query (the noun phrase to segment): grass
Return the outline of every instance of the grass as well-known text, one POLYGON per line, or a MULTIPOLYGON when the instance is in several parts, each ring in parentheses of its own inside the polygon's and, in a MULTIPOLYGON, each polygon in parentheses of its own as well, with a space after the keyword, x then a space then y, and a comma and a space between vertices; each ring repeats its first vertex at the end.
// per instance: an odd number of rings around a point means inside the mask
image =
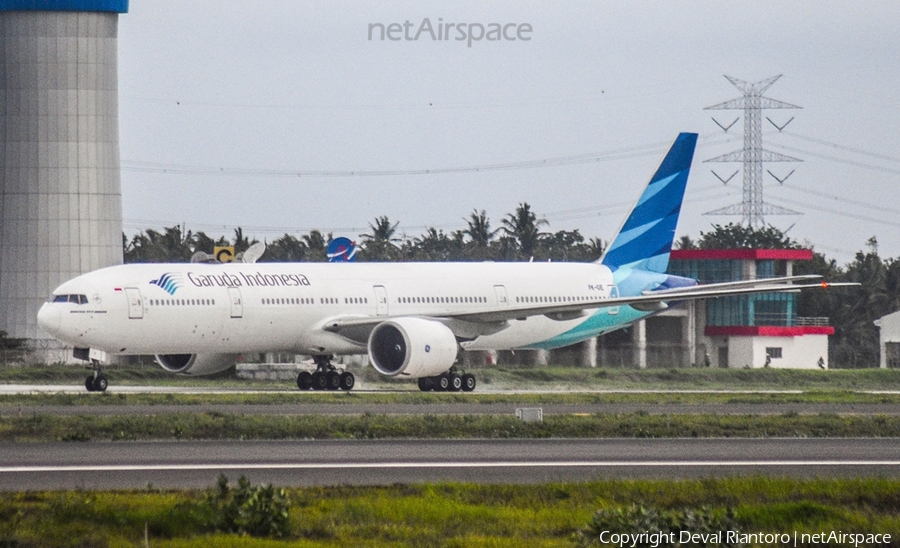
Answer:
POLYGON ((204 518, 203 505, 213 490, 175 491, 67 492, 0 493, 0 546, 144 546, 145 532, 151 546, 160 547, 229 546, 238 547, 313 546, 464 547, 574 547, 574 535, 585 527, 596 510, 621 508, 633 504, 662 510, 706 507, 716 510, 732 509, 741 532, 812 533, 836 531, 891 534, 895 544, 900 532, 900 481, 884 479, 831 479, 811 480, 736 478, 732 479, 689 481, 641 481, 631 480, 535 485, 422 484, 367 487, 313 487, 287 490, 290 503, 288 537, 281 540, 226 535, 212 530, 204 518))
POLYGON ((356 416, 268 416, 207 412, 203 413, 172 413, 144 416, 70 416, 40 415, 0 418, 0 442, 164 440, 207 440, 230 439, 246 440, 283 439, 368 439, 575 438, 658 438, 709 437, 730 438, 793 437, 900 437, 900 416, 840 416, 831 414, 801 415, 790 413, 779 415, 652 415, 645 412, 581 416, 563 415, 546 416, 542 423, 524 423, 511 416, 481 415, 383 415, 368 414, 356 416))
MULTIPOLYGON (((617 390, 651 389, 656 390, 810 390, 817 389, 840 390, 900 390, 900 370, 887 369, 805 370, 768 368, 764 369, 710 369, 706 368, 632 369, 545 366, 523 367, 492 367, 480 366, 468 369, 476 374, 482 387, 505 389, 547 389, 555 386, 568 389, 617 390)), ((154 365, 139 366, 111 366, 105 369, 113 385, 140 385, 145 384, 208 387, 239 387, 253 389, 294 389, 292 381, 252 380, 240 379, 232 371, 209 377, 182 377, 171 374, 154 365)), ((49 365, 45 366, 14 366, 0 367, 0 383, 82 384, 88 370, 79 366, 49 365)), ((361 381, 381 387, 415 390, 415 383, 381 376, 371 368, 351 368, 361 381)))
MULTIPOLYGON (((385 379, 370 368, 354 369, 362 385, 382 392, 323 393, 299 392, 291 381, 238 379, 233 373, 209 378, 193 378, 174 376, 157 367, 123 367, 108 368, 111 385, 108 394, 66 394, 8 395, 0 397, 0 405, 53 405, 204 404, 395 403, 415 404, 456 402, 529 404, 550 403, 810 403, 900 403, 900 370, 841 370, 819 371, 765 369, 741 370, 689 368, 636 370, 568 367, 500 368, 474 368, 481 388, 494 393, 420 393, 413 382, 385 379), (212 388, 236 388, 267 393, 231 394, 115 394, 116 386, 143 385, 212 388), (664 391, 642 395, 639 391, 664 391)), ((0 367, 0 384, 83 384, 86 370, 70 366, 27 366, 23 367, 0 367)))
POLYGON ((416 391, 374 393, 370 392, 300 392, 296 390, 271 393, 159 394, 135 394, 117 393, 113 387, 106 393, 86 393, 13 394, 0 396, 0 407, 31 406, 95 406, 164 405, 169 406, 234 405, 379 404, 383 405, 400 404, 413 405, 462 403, 479 404, 539 405, 544 404, 726 404, 730 403, 753 404, 825 403, 836 404, 900 404, 900 394, 885 394, 857 392, 846 390, 813 390, 800 393, 726 393, 710 392, 688 393, 593 392, 555 393, 423 393, 416 391))

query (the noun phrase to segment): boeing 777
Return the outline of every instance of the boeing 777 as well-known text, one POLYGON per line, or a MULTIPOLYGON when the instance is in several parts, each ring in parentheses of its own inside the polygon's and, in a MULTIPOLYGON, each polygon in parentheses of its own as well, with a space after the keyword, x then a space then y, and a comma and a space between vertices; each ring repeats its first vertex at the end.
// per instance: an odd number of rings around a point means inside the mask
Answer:
POLYGON ((110 267, 79 276, 61 285, 39 311, 38 320, 42 330, 74 348, 74 356, 94 363, 95 372, 85 380, 87 390, 105 391, 108 381, 99 366, 112 355, 153 354, 164 370, 189 375, 213 374, 233 366, 241 353, 286 352, 313 356, 317 371, 298 373, 299 389, 353 389, 355 376, 331 363, 334 355, 368 354, 372 366, 383 375, 417 380, 421 390, 474 390, 476 378, 455 368, 458 350, 551 349, 570 345, 626 326, 667 308, 667 303, 745 293, 787 291, 823 286, 808 275, 699 286, 696 280, 665 274, 698 135, 682 132, 675 141, 603 256, 593 263, 328 263, 130 264, 110 267))

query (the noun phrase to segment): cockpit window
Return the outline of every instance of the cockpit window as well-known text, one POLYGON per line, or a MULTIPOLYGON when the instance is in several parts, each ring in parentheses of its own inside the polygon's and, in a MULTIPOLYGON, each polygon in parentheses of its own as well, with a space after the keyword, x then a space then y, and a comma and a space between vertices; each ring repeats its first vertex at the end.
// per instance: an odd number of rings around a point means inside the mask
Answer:
POLYGON ((88 299, 86 295, 74 294, 67 295, 52 295, 50 301, 54 303, 67 303, 65 302, 82 305, 88 303, 88 299))

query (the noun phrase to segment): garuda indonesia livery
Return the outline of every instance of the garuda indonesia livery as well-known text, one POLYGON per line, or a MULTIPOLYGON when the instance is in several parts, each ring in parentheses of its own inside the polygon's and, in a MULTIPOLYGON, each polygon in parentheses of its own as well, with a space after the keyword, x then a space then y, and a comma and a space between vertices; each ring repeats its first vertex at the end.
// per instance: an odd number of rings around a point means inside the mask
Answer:
POLYGON ((455 369, 458 350, 552 349, 576 343, 621 328, 667 308, 667 303, 733 294, 796 290, 801 287, 822 286, 805 276, 697 286, 696 280, 665 274, 697 138, 697 134, 680 134, 603 256, 594 263, 328 263, 132 264, 110 267, 83 275, 61 285, 38 312, 41 329, 74 348, 76 357, 94 362, 95 372, 85 380, 88 390, 106 390, 107 380, 98 368, 108 355, 155 354, 160 365, 170 372, 192 375, 212 374, 230 368, 241 353, 290 352, 314 356, 316 373, 300 372, 297 383, 301 389, 351 389, 356 381, 352 373, 334 368, 333 355, 367 354, 376 371, 388 376, 418 380, 421 390, 474 390, 476 379, 455 369))

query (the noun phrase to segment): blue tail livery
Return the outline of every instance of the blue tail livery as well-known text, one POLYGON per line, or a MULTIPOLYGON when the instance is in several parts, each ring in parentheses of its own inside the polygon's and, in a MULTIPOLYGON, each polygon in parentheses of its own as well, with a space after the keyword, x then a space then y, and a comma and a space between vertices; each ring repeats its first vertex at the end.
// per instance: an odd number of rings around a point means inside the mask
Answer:
POLYGON ((666 271, 697 139, 697 133, 680 133, 650 182, 638 200, 618 233, 599 262, 611 269, 626 268, 662 273, 666 271))

